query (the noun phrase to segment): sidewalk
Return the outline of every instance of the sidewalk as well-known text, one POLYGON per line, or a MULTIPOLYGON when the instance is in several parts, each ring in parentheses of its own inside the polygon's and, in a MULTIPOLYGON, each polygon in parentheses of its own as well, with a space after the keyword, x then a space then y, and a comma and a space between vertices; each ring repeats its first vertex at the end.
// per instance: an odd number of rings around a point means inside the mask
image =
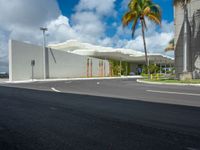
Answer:
POLYGON ((51 79, 37 79, 31 80, 15 81, 8 81, 8 80, 6 81, 5 79, 4 83, 25 83, 40 82, 46 82, 61 81, 71 81, 86 80, 104 80, 119 79, 137 79, 141 78, 140 79, 144 77, 141 76, 123 76, 119 77, 101 77, 85 78, 67 78, 51 79))
POLYGON ((186 83, 168 83, 160 82, 146 81, 139 79, 137 79, 137 82, 140 83, 150 84, 159 85, 170 85, 183 86, 193 86, 200 87, 200 84, 196 84, 186 83))
POLYGON ((0 78, 0 83, 3 83, 8 82, 9 79, 7 78, 0 78))

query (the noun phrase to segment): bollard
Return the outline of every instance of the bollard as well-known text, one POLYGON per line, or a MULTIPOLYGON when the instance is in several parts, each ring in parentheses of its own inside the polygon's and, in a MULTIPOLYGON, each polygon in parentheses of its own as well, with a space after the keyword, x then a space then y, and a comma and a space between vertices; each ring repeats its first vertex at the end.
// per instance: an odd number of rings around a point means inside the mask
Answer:
POLYGON ((153 75, 151 73, 151 81, 153 79, 153 75))
POLYGON ((156 79, 159 80, 159 74, 156 74, 156 79))

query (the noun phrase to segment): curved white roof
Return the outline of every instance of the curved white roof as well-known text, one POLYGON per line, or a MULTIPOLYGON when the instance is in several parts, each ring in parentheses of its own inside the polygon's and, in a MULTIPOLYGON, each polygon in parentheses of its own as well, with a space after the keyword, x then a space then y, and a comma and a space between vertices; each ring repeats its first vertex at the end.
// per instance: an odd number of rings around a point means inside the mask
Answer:
MULTIPOLYGON (((145 62, 145 56, 143 52, 130 49, 116 48, 109 47, 105 47, 94 45, 87 43, 83 43, 76 40, 69 40, 63 43, 49 45, 50 48, 66 51, 72 53, 94 57, 96 57, 104 59, 110 59, 127 61, 132 62, 145 62)), ((173 58, 160 54, 148 54, 149 56, 150 61, 158 61, 163 63, 165 62, 169 63, 173 63, 173 58)))

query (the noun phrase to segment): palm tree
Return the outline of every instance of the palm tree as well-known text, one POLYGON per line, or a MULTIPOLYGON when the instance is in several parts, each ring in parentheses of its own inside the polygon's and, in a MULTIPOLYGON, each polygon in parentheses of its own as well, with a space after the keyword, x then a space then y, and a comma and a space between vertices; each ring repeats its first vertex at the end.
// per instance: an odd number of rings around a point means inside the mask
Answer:
POLYGON ((175 6, 180 5, 181 5, 181 6, 184 10, 184 31, 183 44, 184 42, 183 51, 183 73, 187 73, 188 71, 188 57, 187 59, 188 51, 188 13, 187 4, 190 3, 191 0, 174 0, 174 4, 175 6))
POLYGON ((174 49, 175 46, 174 41, 175 43, 174 39, 175 40, 174 38, 170 40, 166 48, 165 47, 165 52, 172 51, 174 51, 175 47, 174 49))
MULTIPOLYGON (((125 13, 122 19, 122 22, 124 27, 129 25, 132 21, 133 22, 132 27, 132 38, 134 37, 134 33, 137 25, 140 21, 140 23, 142 27, 142 34, 144 46, 145 56, 146 67, 149 68, 149 64, 147 53, 145 37, 145 29, 147 29, 146 22, 146 18, 147 18, 155 23, 160 25, 161 23, 161 11, 159 5, 156 4, 151 1, 153 0, 130 0, 129 4, 128 5, 128 12, 125 13)), ((148 75, 150 79, 150 74, 149 69, 148 70, 148 75)))

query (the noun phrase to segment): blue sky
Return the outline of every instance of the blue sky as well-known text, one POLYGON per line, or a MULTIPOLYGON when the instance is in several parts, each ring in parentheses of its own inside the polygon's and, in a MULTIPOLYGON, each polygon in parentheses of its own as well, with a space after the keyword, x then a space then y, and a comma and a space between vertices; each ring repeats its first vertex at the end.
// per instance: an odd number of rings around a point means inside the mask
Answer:
MULTIPOLYGON (((161 8, 162 12, 162 19, 168 21, 168 22, 172 22, 173 20, 173 13, 172 0, 154 0, 154 2, 158 4, 161 8)), ((79 0, 67 0, 69 1, 63 0, 57 0, 59 5, 59 7, 63 15, 69 18, 70 18, 73 13, 75 13, 75 8, 76 6, 79 2, 79 0)), ((112 25, 113 22, 117 22, 119 25, 121 22, 121 20, 122 16, 126 10, 124 7, 122 10, 122 6, 123 0, 116 0, 115 3, 115 10, 119 12, 118 13, 117 17, 113 18, 112 17, 108 18, 105 18, 104 20, 108 25, 112 25)), ((106 34, 109 36, 113 36, 116 31, 116 30, 112 28, 113 29, 108 28, 108 31, 107 29, 106 34)))
MULTIPOLYGON (((154 0, 154 2, 160 5, 162 10, 163 19, 167 20, 171 22, 173 19, 173 13, 172 0, 154 0)), ((62 14, 68 17, 70 17, 70 15, 74 13, 74 7, 78 4, 79 0, 67 0, 69 1, 63 0, 57 0, 61 11, 62 11, 62 14)), ((117 0, 115 3, 116 6, 115 6, 117 10, 120 10, 120 6, 122 2, 122 0, 117 0)), ((123 11, 119 11, 122 13, 123 15, 123 11)))
MULTIPOLYGON (((47 38, 48 44, 64 42, 68 40, 77 40, 81 42, 85 42, 101 46, 120 48, 124 48, 132 50, 144 51, 141 33, 141 26, 137 27, 134 38, 131 38, 131 29, 127 27, 123 29, 121 22, 122 16, 126 10, 129 0, 56 0, 16 0, 12 1, 4 0, 0 0, 0 67, 0 71, 8 71, 8 40, 11 39, 27 42, 39 45, 42 45, 42 34, 38 27, 44 26, 48 28, 47 38)), ((155 24, 147 20, 148 29, 145 33, 146 37, 147 49, 149 53, 159 53, 171 56, 174 55, 171 53, 165 53, 164 49, 168 43, 174 36, 173 9, 171 0, 154 0, 154 2, 160 5, 162 10, 163 18, 161 27, 155 25, 155 24)))

